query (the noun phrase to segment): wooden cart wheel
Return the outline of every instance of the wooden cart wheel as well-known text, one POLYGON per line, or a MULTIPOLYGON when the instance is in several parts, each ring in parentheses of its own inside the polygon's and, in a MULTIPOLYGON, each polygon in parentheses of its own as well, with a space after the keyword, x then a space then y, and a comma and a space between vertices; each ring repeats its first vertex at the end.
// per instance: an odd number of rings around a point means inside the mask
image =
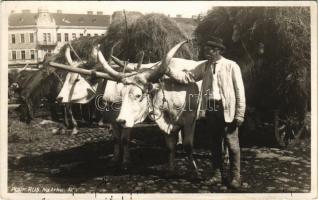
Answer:
POLYGON ((301 136, 305 129, 304 123, 303 122, 295 123, 291 123, 287 121, 281 120, 277 117, 279 116, 275 114, 275 139, 279 146, 284 147, 288 147, 293 146, 298 143, 299 140, 301 136))

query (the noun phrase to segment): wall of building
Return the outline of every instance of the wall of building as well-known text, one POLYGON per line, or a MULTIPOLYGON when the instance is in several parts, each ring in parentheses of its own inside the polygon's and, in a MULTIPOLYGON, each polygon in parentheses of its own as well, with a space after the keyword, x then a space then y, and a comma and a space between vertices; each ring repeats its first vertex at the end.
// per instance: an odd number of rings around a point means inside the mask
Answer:
POLYGON ((9 64, 30 63, 36 63, 37 61, 37 43, 36 45, 37 37, 35 28, 26 28, 24 29, 16 29, 10 30, 8 35, 9 47, 8 55, 9 59, 9 64), (14 35, 14 40, 16 41, 13 41, 12 36, 13 35, 14 35), (31 36, 29 35, 33 35, 33 42, 32 40, 31 36), (22 58, 22 54, 24 54, 24 59, 22 58), (34 53, 34 57, 30 55, 34 53), (14 60, 14 56, 15 54, 15 58, 14 60))
POLYGON ((61 27, 57 30, 57 34, 56 35, 60 34, 61 36, 60 40, 57 39, 57 45, 54 51, 54 53, 57 53, 63 45, 69 41, 73 40, 82 36, 88 36, 88 35, 92 36, 92 37, 96 35, 101 36, 106 34, 107 29, 103 27, 97 27, 93 28, 89 27, 76 27, 78 28, 72 27, 61 27), (66 33, 68 36, 68 41, 66 41, 65 36, 66 33))
POLYGON ((8 37, 9 45, 8 58, 9 56, 9 65, 11 66, 29 63, 35 64, 43 60, 46 53, 57 53, 64 44, 79 37, 84 36, 92 36, 92 37, 96 35, 100 36, 106 34, 107 27, 97 26, 57 26, 54 19, 52 17, 47 11, 42 10, 38 13, 36 21, 36 25, 24 26, 19 26, 9 27, 9 33, 8 37), (33 41, 30 40, 30 34, 33 34, 33 41), (12 41, 12 35, 16 36, 15 37, 15 42, 12 41), (68 35, 68 40, 66 41, 65 33, 68 35), (59 33, 61 37, 58 38, 59 33), (24 40, 20 38, 24 38, 24 40))

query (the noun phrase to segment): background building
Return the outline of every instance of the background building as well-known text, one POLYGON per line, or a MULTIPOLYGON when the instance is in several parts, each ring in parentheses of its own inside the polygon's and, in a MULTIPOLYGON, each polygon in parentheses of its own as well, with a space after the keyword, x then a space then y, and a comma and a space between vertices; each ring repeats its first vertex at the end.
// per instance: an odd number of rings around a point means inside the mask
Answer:
POLYGON ((110 15, 105 15, 101 12, 97 12, 94 15, 93 11, 88 11, 87 14, 64 14, 60 9, 55 13, 49 13, 47 9, 39 9, 37 13, 32 13, 28 10, 23 10, 22 13, 11 13, 9 17, 9 32, 8 36, 9 46, 9 67, 13 67, 27 64, 35 65, 40 61, 42 61, 45 54, 48 53, 55 53, 66 43, 79 37, 86 36, 91 36, 104 35, 111 22, 111 18, 110 15))

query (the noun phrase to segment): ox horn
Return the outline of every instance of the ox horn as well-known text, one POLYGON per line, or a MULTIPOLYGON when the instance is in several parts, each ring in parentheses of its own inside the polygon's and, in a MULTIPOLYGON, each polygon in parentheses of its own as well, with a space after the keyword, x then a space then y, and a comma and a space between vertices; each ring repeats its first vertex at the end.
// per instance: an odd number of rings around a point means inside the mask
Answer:
POLYGON ((131 76, 136 74, 136 72, 128 73, 122 73, 118 72, 111 67, 105 59, 101 51, 99 51, 98 54, 98 59, 99 61, 102 65, 105 72, 106 72, 111 76, 115 78, 115 79, 119 81, 124 78, 128 76, 131 76))
POLYGON ((65 51, 65 57, 67 61, 70 65, 73 65, 73 61, 71 57, 70 51, 70 47, 68 46, 65 51))
MULTIPOLYGON (((120 43, 120 41, 117 41, 111 48, 109 54, 109 58, 108 62, 110 63, 112 59, 113 55, 114 48, 118 46, 120 43)), ((116 63, 116 64, 120 66, 120 65, 116 63)))
POLYGON ((127 63, 126 65, 122 63, 124 63, 124 61, 122 61, 116 57, 114 56, 112 56, 112 61, 113 59, 114 63, 118 65, 121 70, 126 69, 125 71, 128 72, 136 71, 136 64, 134 63, 127 63))
POLYGON ((122 62, 124 61, 122 61, 118 58, 112 55, 111 54, 111 58, 115 63, 116 64, 123 68, 125 67, 124 63, 122 62))
POLYGON ((111 48, 109 54, 108 64, 109 62, 110 64, 112 59, 114 46, 112 47, 111 48))
POLYGON ((28 62, 21 70, 18 70, 19 74, 20 73, 24 71, 28 68, 29 64, 28 62))
POLYGON ((139 70, 143 62, 144 56, 144 51, 141 51, 140 53, 140 57, 138 61, 138 66, 137 64, 136 70, 139 70))
POLYGON ((121 42, 119 41, 117 41, 111 48, 109 56, 109 63, 112 59, 115 63, 116 64, 123 68, 125 67, 124 62, 117 58, 118 57, 113 56, 113 54, 114 48, 118 46, 121 42))
POLYGON ((188 42, 188 40, 184 40, 186 41, 183 41, 174 46, 164 57, 160 65, 154 66, 154 68, 148 71, 146 72, 148 72, 145 76, 146 80, 151 82, 155 82, 156 81, 163 76, 166 72, 169 64, 171 60, 175 54, 184 44, 188 42))
POLYGON ((77 67, 83 63, 83 61, 81 62, 74 62, 72 58, 71 57, 71 53, 70 46, 67 46, 66 50, 65 51, 65 57, 68 63, 72 66, 73 66, 77 67))

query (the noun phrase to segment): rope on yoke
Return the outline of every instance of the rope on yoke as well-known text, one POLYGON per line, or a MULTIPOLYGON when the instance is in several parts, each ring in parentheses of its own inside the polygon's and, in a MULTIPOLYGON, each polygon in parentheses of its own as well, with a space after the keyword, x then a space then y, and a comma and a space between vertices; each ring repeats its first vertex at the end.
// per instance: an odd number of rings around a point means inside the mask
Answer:
POLYGON ((71 44, 71 40, 68 44, 73 52, 74 52, 75 56, 80 60, 82 64, 84 63, 82 59, 79 57, 77 53, 74 49, 71 44))
MULTIPOLYGON (((79 56, 71 44, 71 40, 68 44, 73 52, 74 52, 75 56, 79 59, 82 64, 84 64, 84 62, 79 56)), ((80 74, 77 73, 76 81, 74 82, 73 87, 75 87, 76 82, 80 81, 79 80, 79 78, 80 74)), ((94 71, 92 71, 92 77, 96 77, 96 72, 94 71)), ((91 89, 92 89, 95 94, 96 92, 96 91, 91 85, 91 89)), ((98 47, 98 52, 99 50, 99 45, 98 47)))
POLYGON ((64 84, 63 80, 61 79, 55 71, 51 72, 56 76, 62 85, 64 84))
MULTIPOLYGON (((182 113, 184 106, 185 108, 186 102, 186 100, 183 105, 175 117, 173 119, 172 117, 169 112, 168 115, 169 121, 170 123, 168 125, 168 130, 169 130, 172 124, 175 123, 182 113)), ((171 110, 168 102, 165 95, 164 90, 164 82, 160 79, 159 78, 159 83, 161 87, 160 86, 163 96, 163 100, 162 98, 163 103, 162 104, 162 109, 164 105, 166 102, 167 104, 168 111, 170 111, 171 110)))

